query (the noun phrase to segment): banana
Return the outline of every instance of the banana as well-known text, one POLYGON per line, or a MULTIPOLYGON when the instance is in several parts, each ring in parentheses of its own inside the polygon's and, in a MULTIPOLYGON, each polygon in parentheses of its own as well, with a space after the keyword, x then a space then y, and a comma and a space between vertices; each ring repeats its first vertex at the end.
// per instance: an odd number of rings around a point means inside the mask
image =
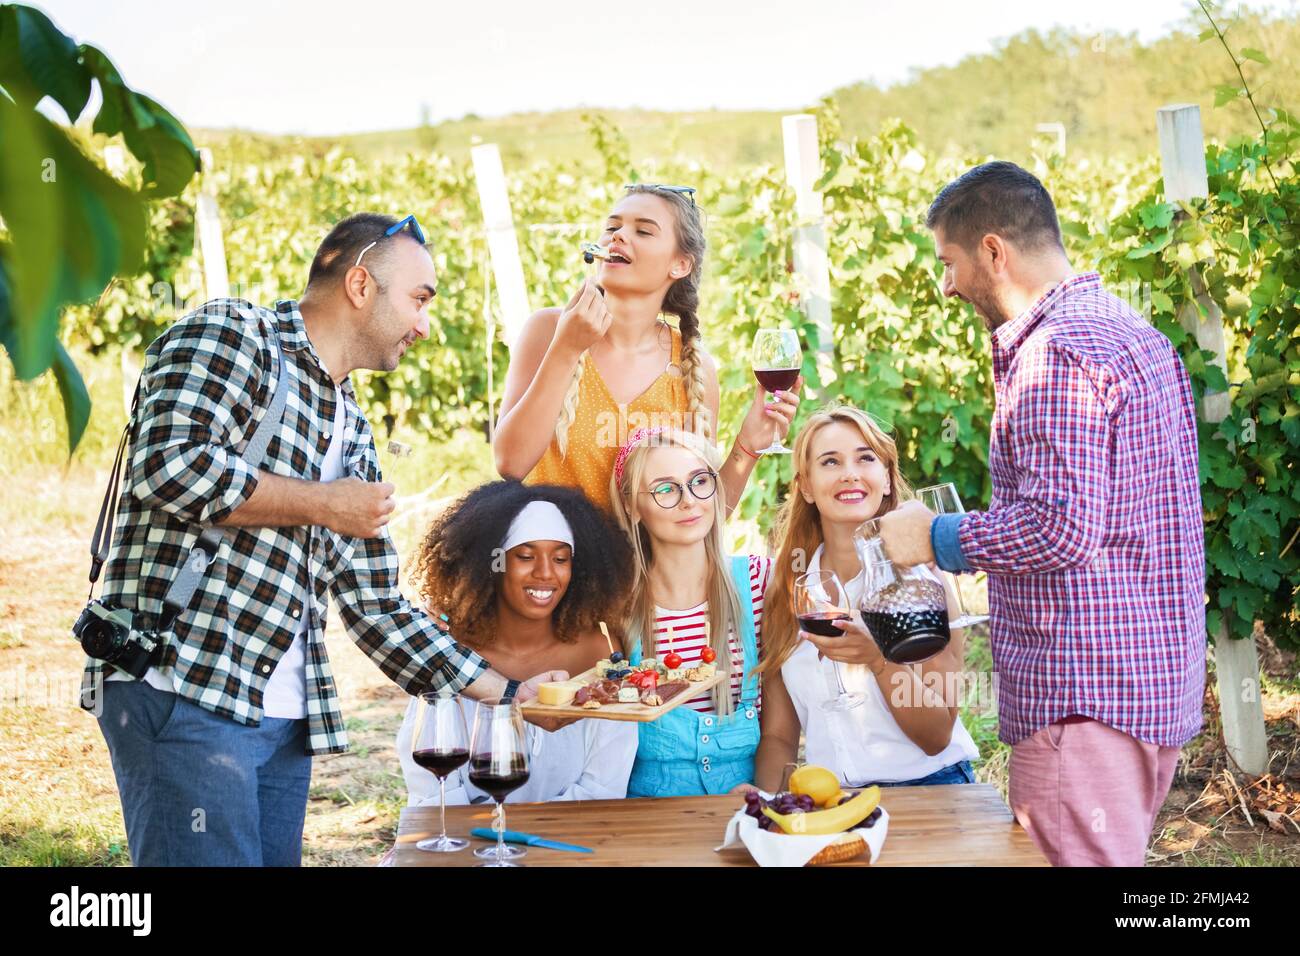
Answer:
POLYGON ((858 824, 873 812, 879 803, 881 795, 879 786, 873 786, 859 793, 851 800, 839 806, 819 811, 783 815, 764 806, 763 811, 785 834, 808 835, 822 835, 843 832, 858 824))

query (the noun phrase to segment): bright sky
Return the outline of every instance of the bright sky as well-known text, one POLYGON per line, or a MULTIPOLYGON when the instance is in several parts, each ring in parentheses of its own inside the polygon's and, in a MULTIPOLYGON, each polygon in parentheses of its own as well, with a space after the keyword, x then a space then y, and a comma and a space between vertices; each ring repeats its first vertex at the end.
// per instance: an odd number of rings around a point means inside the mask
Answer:
POLYGON ((199 3, 153 0, 27 0, 45 11, 66 34, 104 49, 130 85, 162 102, 188 126, 325 134, 418 126, 425 105, 433 122, 474 113, 484 116, 585 106, 667 109, 780 109, 804 107, 837 86, 868 79, 886 84, 907 78, 910 68, 949 64, 1029 27, 1069 26, 1092 32, 1136 32, 1145 40, 1161 35, 1186 15, 1191 0, 912 0, 655 0, 634 5, 556 0, 221 0, 199 3))

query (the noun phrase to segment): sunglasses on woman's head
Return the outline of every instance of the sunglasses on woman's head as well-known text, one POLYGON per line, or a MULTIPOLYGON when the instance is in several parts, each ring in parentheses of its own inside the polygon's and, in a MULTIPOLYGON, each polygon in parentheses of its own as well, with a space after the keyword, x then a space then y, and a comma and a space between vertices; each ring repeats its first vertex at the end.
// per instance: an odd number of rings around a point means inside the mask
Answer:
POLYGON ((638 183, 636 184, 625 184, 625 190, 631 190, 641 188, 666 191, 686 197, 694 207, 695 203, 695 198, 696 188, 688 186, 670 185, 654 183, 638 183))

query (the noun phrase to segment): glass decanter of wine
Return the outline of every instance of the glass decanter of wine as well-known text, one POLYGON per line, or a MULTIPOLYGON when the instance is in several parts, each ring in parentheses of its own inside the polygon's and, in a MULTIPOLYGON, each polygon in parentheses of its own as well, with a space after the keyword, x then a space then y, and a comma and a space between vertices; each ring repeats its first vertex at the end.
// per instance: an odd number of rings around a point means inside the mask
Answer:
POLYGON ((879 519, 873 519, 859 526, 855 540, 863 566, 863 589, 859 604, 864 622, 887 660, 897 664, 917 663, 932 657, 948 645, 950 638, 946 593, 941 579, 928 566, 899 567, 885 556, 879 532, 879 519))

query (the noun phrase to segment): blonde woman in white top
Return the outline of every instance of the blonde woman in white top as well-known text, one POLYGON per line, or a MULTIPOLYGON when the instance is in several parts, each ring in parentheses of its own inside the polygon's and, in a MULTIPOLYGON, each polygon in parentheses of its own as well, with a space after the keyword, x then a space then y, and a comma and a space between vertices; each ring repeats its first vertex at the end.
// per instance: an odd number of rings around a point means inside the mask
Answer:
MULTIPOLYGON (((852 622, 841 622, 842 636, 825 638, 800 631, 794 612, 793 581, 805 571, 835 571, 855 606, 863 585, 862 568, 853 534, 861 523, 891 510, 912 493, 900 471, 895 443, 863 411, 847 406, 833 406, 814 414, 800 433, 793 449, 794 481, 777 524, 778 555, 766 599, 761 671, 764 689, 761 741, 755 759, 755 785, 770 792, 779 788, 785 764, 795 761, 801 729, 805 737, 806 762, 828 767, 846 787, 873 784, 911 785, 974 782, 970 761, 979 753, 962 723, 951 691, 963 666, 964 632, 955 630, 947 648, 918 666, 888 663, 856 611, 852 622), (845 711, 827 711, 820 705, 839 693, 833 667, 838 660, 845 690, 863 694, 863 704, 845 711)), ((956 617, 955 595, 949 593, 950 617, 956 617)))

